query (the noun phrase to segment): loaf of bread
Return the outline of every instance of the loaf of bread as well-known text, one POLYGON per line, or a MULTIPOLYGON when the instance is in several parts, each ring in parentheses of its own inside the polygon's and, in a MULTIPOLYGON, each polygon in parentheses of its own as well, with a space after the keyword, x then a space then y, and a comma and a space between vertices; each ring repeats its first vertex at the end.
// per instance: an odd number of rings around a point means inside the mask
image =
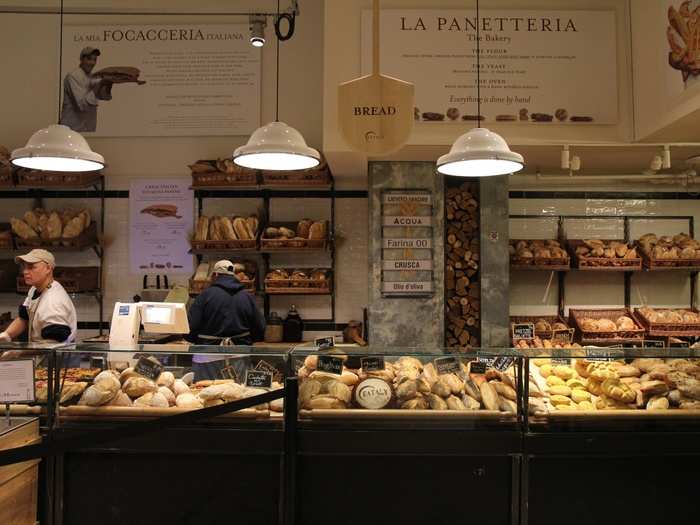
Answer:
POLYGON ((308 239, 317 240, 322 240, 326 238, 326 226, 325 222, 313 222, 309 228, 309 232, 308 239))
POLYGON ((301 237, 299 238, 309 239, 310 229, 313 223, 312 219, 302 219, 298 224, 296 232, 296 236, 301 237))
POLYGON ((209 232, 209 225, 210 219, 206 216, 200 216, 197 222, 197 224, 194 239, 198 241, 203 241, 207 240, 209 232))

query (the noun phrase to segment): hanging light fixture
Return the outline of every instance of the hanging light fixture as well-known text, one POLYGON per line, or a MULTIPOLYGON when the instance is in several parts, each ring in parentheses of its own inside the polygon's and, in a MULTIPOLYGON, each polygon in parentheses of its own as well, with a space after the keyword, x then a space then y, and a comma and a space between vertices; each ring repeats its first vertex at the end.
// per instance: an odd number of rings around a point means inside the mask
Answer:
POLYGON ((440 157, 437 162, 437 172, 447 175, 470 177, 483 177, 510 174, 521 170, 524 166, 524 160, 521 154, 511 151, 506 141, 498 134, 480 126, 481 115, 480 78, 480 31, 479 0, 476 0, 477 51, 477 127, 458 137, 447 154, 440 157))
MULTIPOLYGON (((291 171, 311 168, 317 166, 320 162, 320 155, 318 151, 308 146, 301 133, 294 128, 279 120, 279 48, 280 36, 278 27, 276 25, 277 41, 276 86, 276 111, 275 120, 257 129, 250 137, 246 145, 238 147, 234 152, 233 157, 234 163, 240 166, 253 169, 291 171)), ((279 24, 280 17, 278 0, 277 5, 277 24, 279 24)))
MULTIPOLYGON (((99 170, 103 168, 105 164, 104 158, 100 154, 93 152, 84 137, 79 133, 63 125, 55 124, 39 130, 31 136, 25 147, 16 149, 11 153, 11 162, 15 166, 37 170, 65 172, 86 172, 99 170)), ((63 32, 63 0, 60 1, 60 9, 58 107, 58 121, 60 121, 61 101, 61 88, 63 32)))

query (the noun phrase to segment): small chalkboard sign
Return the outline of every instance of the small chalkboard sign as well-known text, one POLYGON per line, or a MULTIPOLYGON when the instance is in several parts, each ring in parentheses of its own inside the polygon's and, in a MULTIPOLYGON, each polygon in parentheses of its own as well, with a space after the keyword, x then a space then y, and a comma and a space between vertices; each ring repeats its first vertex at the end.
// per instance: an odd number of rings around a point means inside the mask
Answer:
POLYGON ((318 350, 327 350, 335 347, 335 338, 332 336, 328 336, 324 337, 321 337, 314 340, 315 345, 318 347, 318 350))
POLYGON ((504 357, 498 357, 494 359, 492 366, 498 371, 503 372, 512 366, 515 360, 515 359, 511 357, 507 357, 503 356, 504 357))
POLYGON ((684 348, 690 348, 690 343, 686 340, 675 340, 671 341, 669 338, 669 347, 678 349, 679 348, 683 349, 684 348))
POLYGON ((573 327, 568 329, 557 329, 552 331, 552 343, 565 344, 569 344, 573 341, 574 331, 573 327))
POLYGON ((107 367, 106 363, 106 359, 104 356, 100 356, 96 357, 92 356, 91 358, 90 356, 90 367, 93 368, 98 368, 102 370, 103 370, 107 367))
POLYGON ((643 340, 642 343, 642 347, 645 348, 663 349, 667 346, 663 340, 643 340))
POLYGON ((512 326, 512 336, 513 340, 533 340, 535 337, 535 327, 534 323, 514 323, 512 326))
POLYGON ((278 368, 264 360, 260 360, 253 369, 259 371, 264 371, 270 373, 272 376, 274 381, 282 382, 283 377, 282 373, 278 368))
POLYGON ((461 368, 459 360, 455 357, 442 357, 440 358, 436 358, 434 362, 437 372, 440 375, 451 373, 457 374, 461 372, 461 368))
POLYGON ((330 355, 318 355, 317 368, 318 371, 326 372, 338 375, 342 375, 343 364, 343 360, 338 357, 334 357, 330 355))
POLYGON ((149 356, 145 356, 139 358, 134 368, 135 372, 154 381, 158 379, 163 370, 163 366, 155 357, 149 356))
POLYGON ((246 374, 246 379, 245 383, 247 387, 262 388, 270 388, 272 384, 273 374, 267 371, 257 370, 248 370, 246 374))
POLYGON ((470 362, 470 373, 475 374, 484 374, 488 367, 488 363, 482 359, 478 359, 470 362))
POLYGON ((365 357, 361 358, 361 367, 363 372, 370 372, 381 371, 385 369, 385 361, 383 356, 374 356, 370 357, 365 357))

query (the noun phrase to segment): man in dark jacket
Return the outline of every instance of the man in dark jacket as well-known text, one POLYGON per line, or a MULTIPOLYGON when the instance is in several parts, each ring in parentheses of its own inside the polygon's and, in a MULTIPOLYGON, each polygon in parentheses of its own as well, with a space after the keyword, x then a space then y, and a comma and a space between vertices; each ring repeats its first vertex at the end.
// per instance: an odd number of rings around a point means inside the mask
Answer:
MULTIPOLYGON (((192 343, 203 345, 250 345, 254 342, 264 340, 265 319, 257 309, 253 295, 247 292, 235 274, 243 270, 242 265, 235 265, 226 259, 215 263, 212 273, 213 283, 198 296, 191 306, 188 315, 190 333, 187 338, 192 343)), ((194 355, 193 360, 193 370, 195 374, 195 380, 208 379, 219 379, 223 377, 221 372, 227 365, 226 360, 219 356, 194 355)))

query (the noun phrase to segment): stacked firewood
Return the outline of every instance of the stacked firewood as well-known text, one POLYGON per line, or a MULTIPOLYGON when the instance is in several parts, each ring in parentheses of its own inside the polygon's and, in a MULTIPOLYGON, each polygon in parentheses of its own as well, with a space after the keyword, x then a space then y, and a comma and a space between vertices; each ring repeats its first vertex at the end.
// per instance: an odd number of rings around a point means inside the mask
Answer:
POLYGON ((480 321, 480 294, 479 271, 480 248, 478 186, 471 182, 465 182, 459 186, 447 188, 445 205, 447 234, 445 248, 446 346, 464 351, 470 348, 479 346, 480 321))

